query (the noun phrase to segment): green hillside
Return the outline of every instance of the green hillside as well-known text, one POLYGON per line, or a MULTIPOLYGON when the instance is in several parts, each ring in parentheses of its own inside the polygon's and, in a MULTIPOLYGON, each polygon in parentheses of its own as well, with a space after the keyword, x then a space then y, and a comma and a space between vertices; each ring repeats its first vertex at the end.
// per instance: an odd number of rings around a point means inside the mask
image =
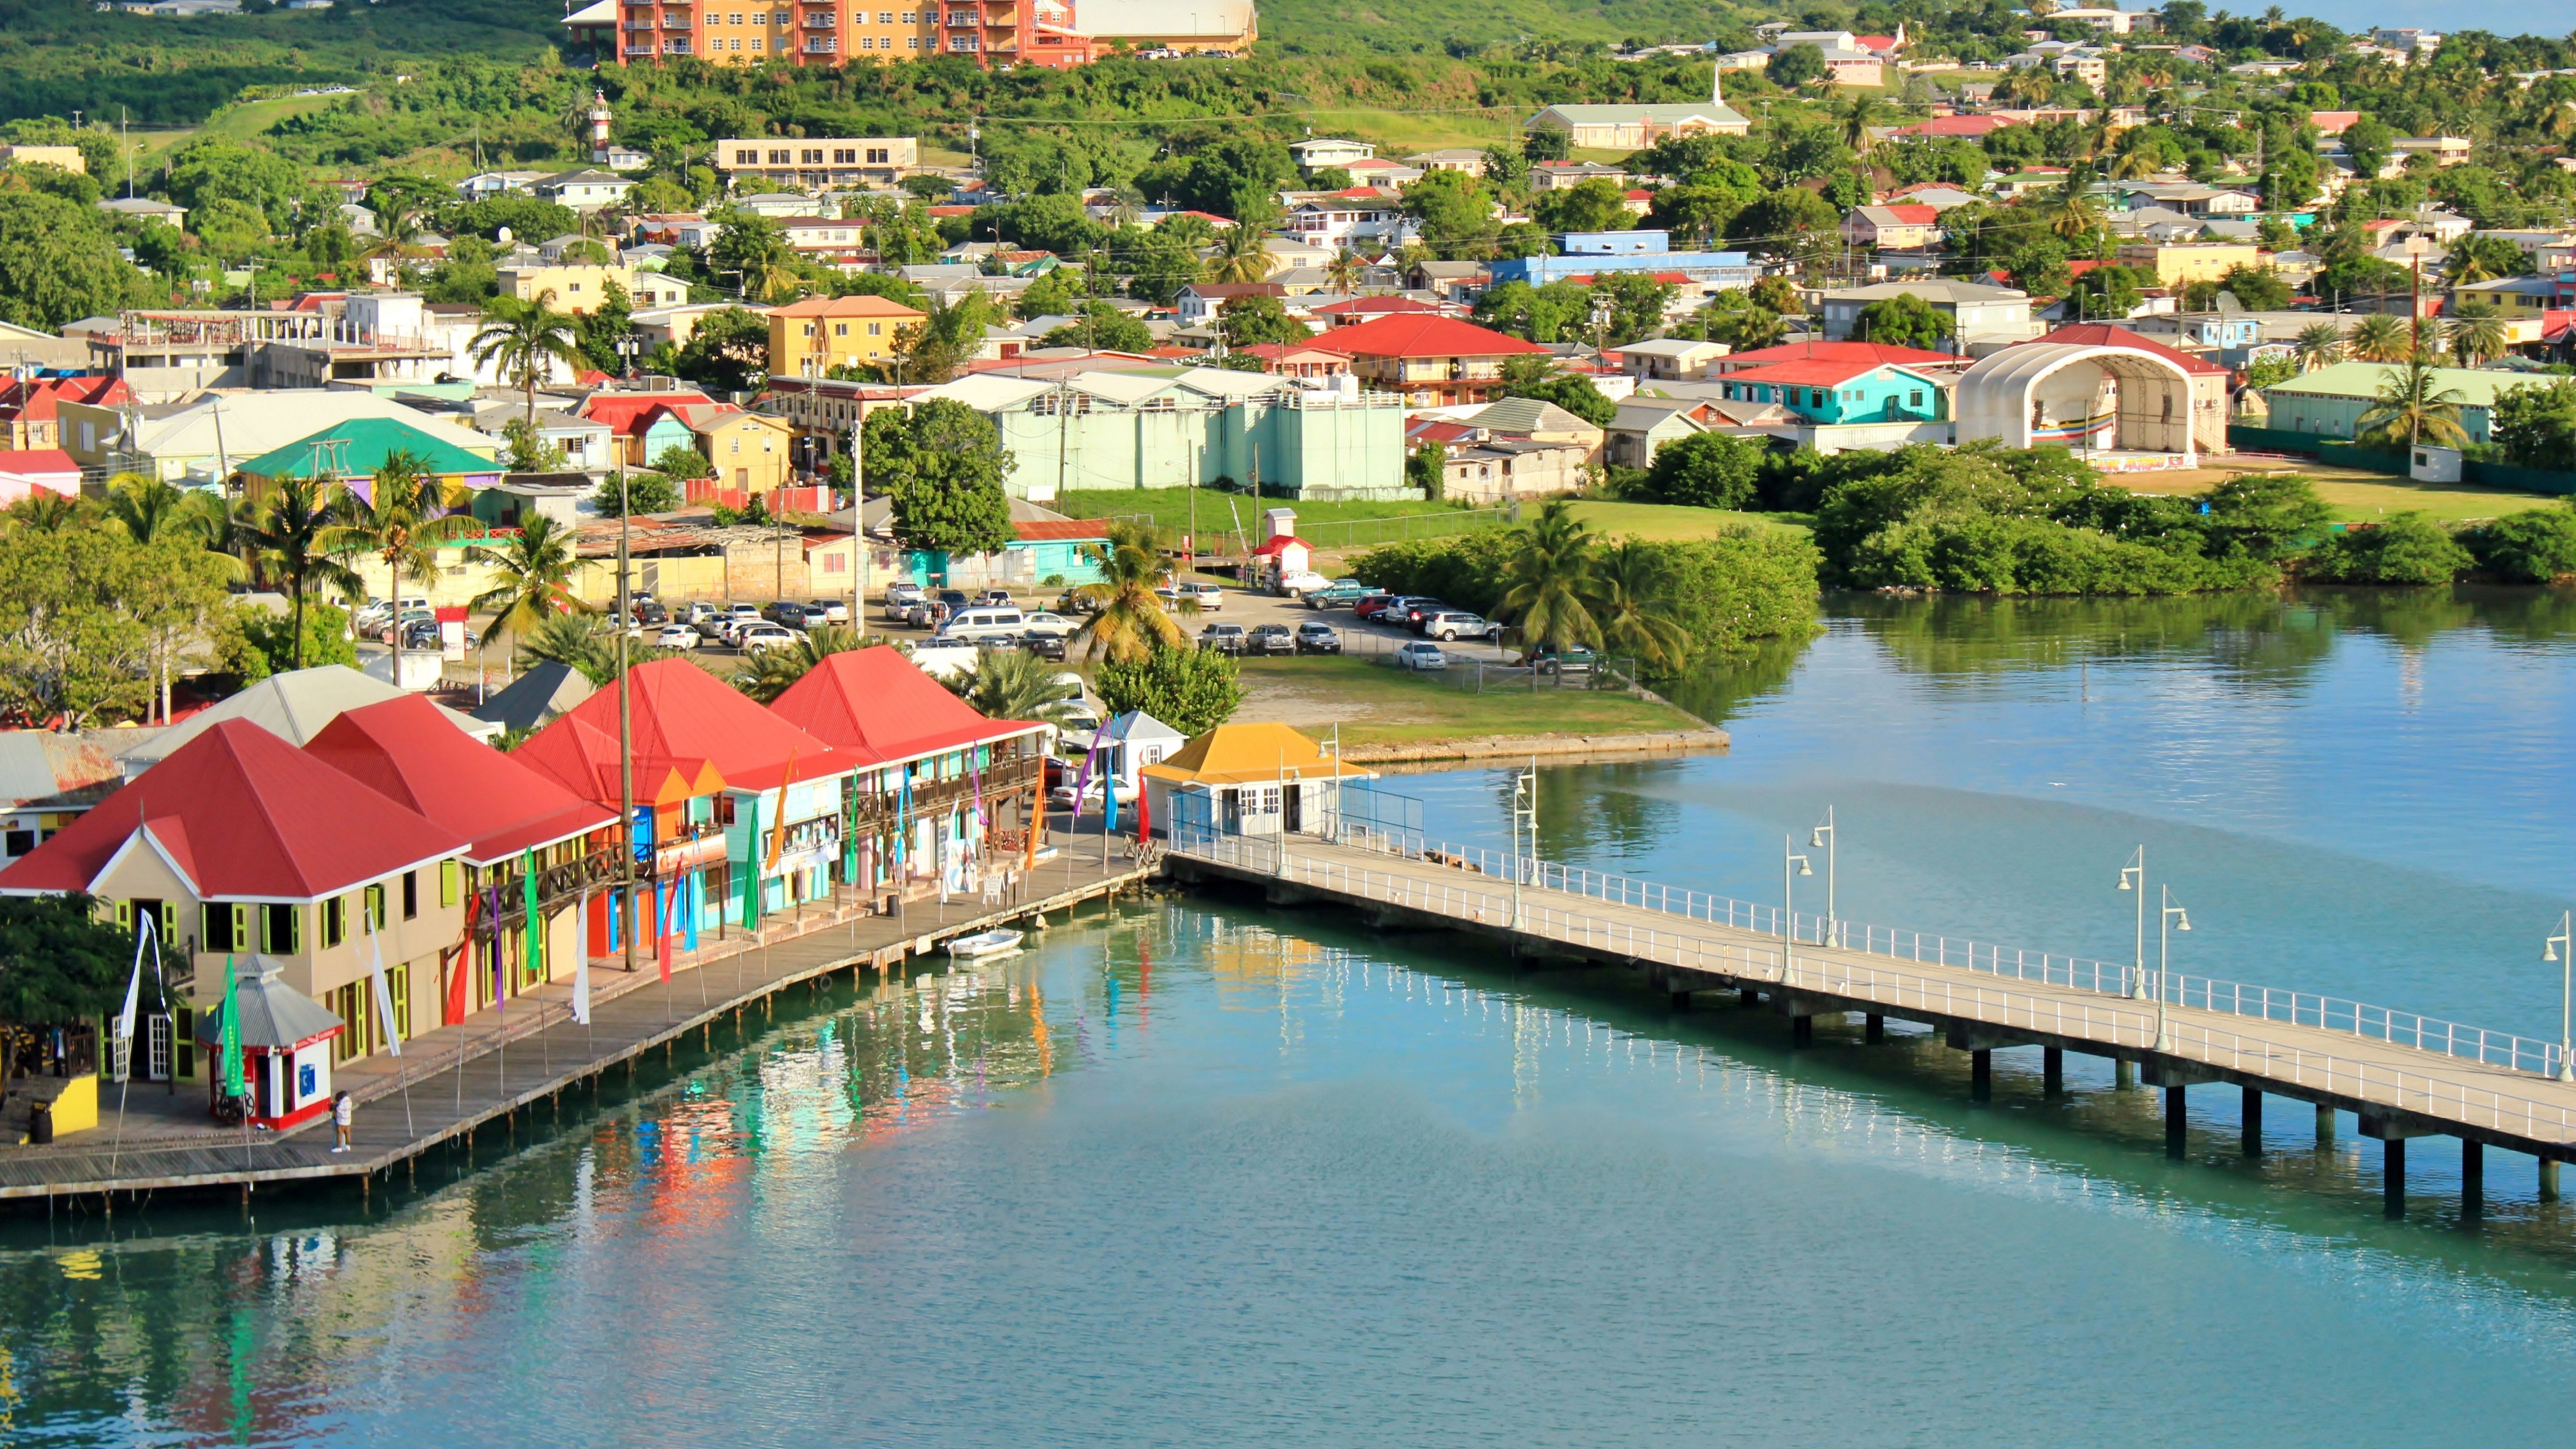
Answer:
POLYGON ((1288 51, 1330 52, 1368 49, 1401 52, 1445 48, 1455 52, 1498 43, 1555 39, 1614 43, 1633 38, 1660 40, 1707 40, 1721 24, 1742 14, 1738 7, 1693 0, 1444 0, 1364 0, 1356 5, 1333 0, 1262 0, 1259 13, 1262 38, 1288 51))

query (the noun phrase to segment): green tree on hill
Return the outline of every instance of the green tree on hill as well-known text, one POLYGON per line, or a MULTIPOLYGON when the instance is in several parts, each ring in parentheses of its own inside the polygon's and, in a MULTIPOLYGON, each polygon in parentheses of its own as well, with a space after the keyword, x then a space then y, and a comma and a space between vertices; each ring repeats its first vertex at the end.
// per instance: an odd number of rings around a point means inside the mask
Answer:
POLYGON ((991 420, 963 403, 933 398, 908 409, 883 409, 868 416, 863 432, 865 475, 893 500, 893 533, 902 547, 958 555, 998 553, 1015 538, 1003 483, 1016 464, 991 420))

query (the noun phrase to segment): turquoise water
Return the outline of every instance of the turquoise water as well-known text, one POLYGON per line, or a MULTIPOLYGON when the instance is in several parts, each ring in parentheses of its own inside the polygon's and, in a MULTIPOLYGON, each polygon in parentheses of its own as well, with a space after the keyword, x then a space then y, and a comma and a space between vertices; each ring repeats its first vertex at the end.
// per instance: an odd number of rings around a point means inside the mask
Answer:
MULTIPOLYGON (((2032 1063, 2002 1052, 1993 1103, 1970 1104, 1964 1057, 1910 1038, 1871 1048, 1831 1025, 1794 1053, 1778 1018, 1721 1009, 1678 1015, 1615 972, 1522 972, 1442 936, 1371 934, 1347 919, 1190 898, 1089 916, 1005 964, 819 1000, 634 1091, 578 1101, 397 1194, 11 1223, 0 1241, 0 1441, 15 1443, 1039 1444, 2442 1444, 2550 1433, 2576 1404, 2576 1210, 2536 1201, 2528 1160, 2490 1153, 2487 1215, 2464 1221, 2448 1142, 2416 1144, 2408 1219, 2378 1216, 2378 1146, 2276 1099, 2263 1157, 2239 1155, 2232 1089, 2199 1090, 2186 1160, 2167 1162, 2152 1099, 2072 1060, 2069 1097, 2043 1101, 2032 1063)), ((1837 809, 1841 914, 2122 959, 2132 919, 2112 880, 2137 843, 2194 914, 2176 969, 2348 995, 2554 1037, 2559 981, 2539 949, 2567 895, 2572 608, 2549 595, 2070 605, 1829 601, 1826 632, 1683 691, 1735 732, 1729 757, 1544 771, 1541 832, 1551 855, 1765 901, 1778 891, 1780 838, 1837 809)), ((1464 771, 1399 780, 1444 834, 1500 840, 1506 772, 1464 771)))

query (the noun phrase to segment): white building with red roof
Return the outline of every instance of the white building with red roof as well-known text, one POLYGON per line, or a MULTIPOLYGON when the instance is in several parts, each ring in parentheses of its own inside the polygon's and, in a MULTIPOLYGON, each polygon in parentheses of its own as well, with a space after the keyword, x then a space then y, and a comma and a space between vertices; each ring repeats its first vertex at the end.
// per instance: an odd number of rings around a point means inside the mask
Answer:
MULTIPOLYGON (((150 920, 163 941, 171 994, 166 1022, 148 1029, 145 1076, 210 1079, 212 1064, 198 1048, 200 1017, 225 999, 229 969, 255 955, 275 965, 269 996, 354 1002, 380 947, 395 987, 396 1030, 434 1022, 443 953, 458 939, 463 922, 462 860, 469 838, 372 789, 257 725, 234 718, 205 730, 0 873, 0 895, 94 895, 122 921, 150 920)), ((253 1063, 255 1113, 271 1123, 301 1120, 330 1097, 330 1066, 379 1039, 376 1019, 336 1014, 343 1028, 317 1046, 302 1038, 253 1063)))
POLYGON ((1402 394, 1408 406, 1439 406, 1492 401, 1501 395, 1504 363, 1513 356, 1546 356, 1545 349, 1511 336, 1450 317, 1408 313, 1332 330, 1332 348, 1352 356, 1352 373, 1376 391, 1402 394))

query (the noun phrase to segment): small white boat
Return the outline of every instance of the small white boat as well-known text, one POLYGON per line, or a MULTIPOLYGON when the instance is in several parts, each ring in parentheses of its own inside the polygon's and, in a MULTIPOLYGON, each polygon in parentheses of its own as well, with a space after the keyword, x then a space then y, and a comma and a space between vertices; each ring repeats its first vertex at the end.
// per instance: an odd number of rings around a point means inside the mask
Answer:
POLYGON ((1024 933, 1014 930, 999 929, 953 939, 945 946, 946 953, 954 958, 975 958, 1004 954, 1018 950, 1024 939, 1024 933))

